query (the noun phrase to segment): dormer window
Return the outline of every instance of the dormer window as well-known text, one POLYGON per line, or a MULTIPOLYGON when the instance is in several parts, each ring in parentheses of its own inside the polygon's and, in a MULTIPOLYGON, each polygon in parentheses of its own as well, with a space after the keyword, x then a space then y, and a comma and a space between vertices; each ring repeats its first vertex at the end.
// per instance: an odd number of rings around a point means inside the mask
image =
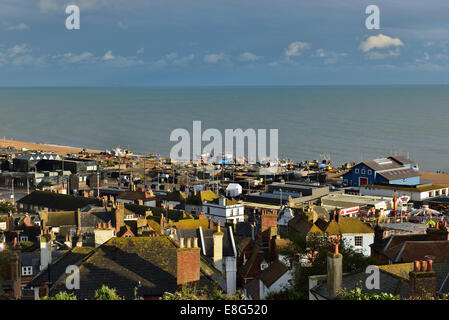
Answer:
POLYGON ((20 242, 28 241, 28 236, 24 235, 22 236, 20 236, 20 242))
POLYGON ((260 266, 260 267, 262 271, 266 269, 267 267, 268 269, 268 263, 264 261, 263 261, 260 266))
POLYGON ((22 276, 28 276, 33 275, 33 267, 31 266, 25 266, 23 267, 22 268, 22 276))

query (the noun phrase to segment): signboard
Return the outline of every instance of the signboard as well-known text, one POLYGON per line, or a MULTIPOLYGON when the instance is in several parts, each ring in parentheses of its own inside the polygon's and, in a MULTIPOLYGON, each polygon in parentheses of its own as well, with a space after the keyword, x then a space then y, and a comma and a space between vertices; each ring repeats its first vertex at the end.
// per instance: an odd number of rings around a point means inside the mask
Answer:
POLYGON ((398 202, 403 204, 407 204, 410 200, 410 197, 405 194, 402 195, 402 196, 398 198, 398 202))
POLYGON ((354 207, 342 209, 340 211, 340 215, 345 216, 352 216, 358 213, 359 211, 359 207, 357 206, 358 207, 354 207))

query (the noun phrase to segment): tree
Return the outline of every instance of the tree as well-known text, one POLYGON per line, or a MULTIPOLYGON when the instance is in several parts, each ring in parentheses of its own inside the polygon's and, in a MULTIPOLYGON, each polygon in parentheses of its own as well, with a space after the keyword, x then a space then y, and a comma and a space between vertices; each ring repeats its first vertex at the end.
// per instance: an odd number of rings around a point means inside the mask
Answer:
POLYGON ((1 200, 0 201, 0 213, 2 213, 15 212, 16 210, 15 206, 10 202, 9 201, 1 200))
MULTIPOLYGON (((308 289, 309 276, 327 274, 327 253, 332 251, 332 244, 336 238, 328 235, 313 234, 306 237, 298 233, 288 235, 291 241, 291 245, 279 253, 286 255, 293 261, 297 261, 298 254, 304 259, 302 263, 296 263, 294 267, 294 279, 291 287, 269 296, 272 299, 292 296, 298 299, 309 300, 309 294, 308 289)), ((378 260, 372 257, 366 257, 361 253, 353 250, 353 248, 344 241, 340 241, 339 251, 343 256, 343 272, 355 272, 365 270, 367 266, 379 264, 378 260)))
POLYGON ((350 290, 341 290, 339 294, 338 295, 338 299, 341 300, 399 300, 399 297, 394 295, 390 293, 382 293, 378 294, 374 293, 363 293, 361 287, 357 287, 357 288, 350 290))
POLYGON ((215 285, 211 288, 202 287, 204 288, 198 288, 186 285, 182 286, 181 290, 174 293, 165 292, 161 300, 243 300, 244 298, 243 294, 239 291, 234 294, 225 294, 218 286, 218 284, 213 284, 215 285))
POLYGON ((123 298, 119 296, 116 292, 116 289, 109 288, 108 286, 104 285, 99 289, 98 289, 95 291, 94 300, 124 300, 123 298))
POLYGON ((53 297, 46 296, 41 298, 41 300, 77 300, 76 295, 72 293, 63 292, 59 292, 53 297))

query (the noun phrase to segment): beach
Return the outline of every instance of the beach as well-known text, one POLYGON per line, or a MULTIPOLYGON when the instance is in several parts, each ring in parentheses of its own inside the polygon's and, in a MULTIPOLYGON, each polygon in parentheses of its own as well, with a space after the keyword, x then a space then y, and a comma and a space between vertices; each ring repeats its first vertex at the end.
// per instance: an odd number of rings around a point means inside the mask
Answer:
MULTIPOLYGON (((27 149, 27 150, 48 152, 52 152, 58 154, 58 155, 75 154, 82 152, 83 148, 64 146, 55 145, 20 141, 16 140, 4 139, 0 139, 0 148, 12 147, 18 150, 27 149)), ((86 149, 85 151, 89 153, 97 154, 102 152, 98 150, 86 149)))

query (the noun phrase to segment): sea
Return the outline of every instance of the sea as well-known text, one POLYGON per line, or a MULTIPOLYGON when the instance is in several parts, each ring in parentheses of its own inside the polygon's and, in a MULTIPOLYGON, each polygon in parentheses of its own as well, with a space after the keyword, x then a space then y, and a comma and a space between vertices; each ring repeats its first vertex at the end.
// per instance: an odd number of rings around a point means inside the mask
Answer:
POLYGON ((152 87, 0 88, 0 137, 9 139, 103 150, 119 147, 126 148, 138 154, 158 153, 167 157, 176 142, 170 141, 170 134, 174 129, 183 128, 192 133, 193 120, 201 121, 203 131, 209 128, 219 129, 224 137, 224 129, 278 129, 279 157, 296 161, 330 158, 334 165, 379 158, 395 154, 405 154, 418 164, 421 170, 449 172, 449 86, 416 86, 354 86, 228 87, 152 87))

